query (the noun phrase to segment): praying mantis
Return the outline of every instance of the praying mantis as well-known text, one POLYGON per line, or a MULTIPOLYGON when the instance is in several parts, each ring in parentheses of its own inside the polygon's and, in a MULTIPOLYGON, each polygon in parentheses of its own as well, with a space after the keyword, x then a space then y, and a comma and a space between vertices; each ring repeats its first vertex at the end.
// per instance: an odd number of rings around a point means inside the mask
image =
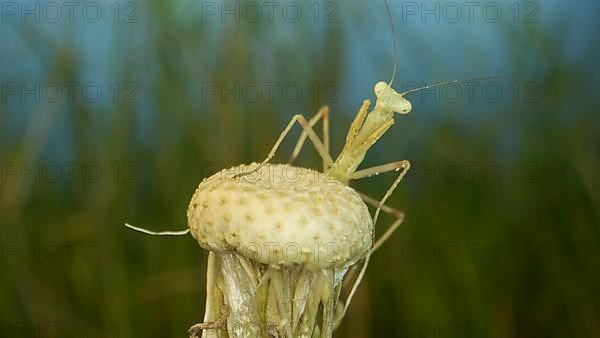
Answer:
MULTIPOLYGON (((294 115, 283 130, 263 161, 223 170, 222 183, 212 177, 200 184, 193 197, 188 210, 188 230, 156 232, 126 224, 129 228, 153 235, 184 235, 191 232, 203 247, 210 250, 207 273, 207 297, 206 310, 203 323, 192 326, 189 333, 193 338, 202 332, 202 337, 253 337, 257 336, 306 337, 331 337, 333 331, 341 322, 365 274, 372 254, 384 244, 403 222, 404 213, 386 204, 410 168, 410 161, 400 160, 364 169, 358 169, 368 151, 393 126, 395 114, 408 114, 413 106, 404 96, 420 90, 462 81, 457 80, 438 83, 398 93, 392 86, 397 71, 395 61, 390 83, 380 81, 374 87, 376 103, 370 111, 371 101, 365 98, 348 130, 343 148, 334 160, 330 150, 330 109, 324 105, 310 120, 299 114, 294 115), (270 224, 259 223, 263 219, 270 219, 276 211, 284 219, 296 214, 296 210, 271 210, 269 218, 256 212, 258 204, 254 203, 252 208, 237 208, 237 212, 244 212, 248 224, 245 228, 237 222, 242 216, 224 211, 229 200, 236 198, 251 199, 264 198, 274 188, 269 184, 248 185, 244 178, 263 171, 298 169, 293 165, 308 140, 314 146, 322 161, 322 175, 336 181, 339 186, 348 186, 350 182, 389 172, 396 172, 397 176, 381 199, 376 199, 349 188, 346 194, 328 191, 331 196, 352 199, 356 193, 364 203, 375 207, 375 212, 363 228, 371 236, 368 247, 361 246, 358 250, 350 244, 352 259, 339 261, 337 266, 322 265, 320 261, 310 266, 293 262, 267 260, 261 255, 249 256, 237 246, 241 233, 251 226, 250 236, 260 241, 265 232, 281 229, 285 222, 279 222, 276 228, 269 228, 270 224), (287 164, 270 163, 296 123, 303 129, 287 164), (357 256, 363 263, 345 302, 338 301, 345 272, 358 263, 357 256), (375 239, 373 229, 382 211, 393 216, 394 220, 379 238, 375 239), (315 323, 320 303, 323 309, 321 325, 315 323), (217 246, 207 241, 207 233, 221 241, 217 246), (211 192, 222 188, 226 187, 218 198, 212 197, 211 192), (213 229, 217 221, 223 229, 216 236, 213 229), (315 128, 319 122, 322 126, 322 136, 317 135, 315 128), (291 292, 294 299, 282 299, 291 292), (241 172, 231 174, 232 170, 242 168, 241 172), (289 279, 286 274, 298 277, 289 279)), ((281 195, 300 196, 307 185, 296 186, 294 182, 284 182, 286 191, 277 191, 281 195)), ((297 209, 315 209, 315 202, 304 198, 293 206, 297 209)), ((388 7, 393 39, 394 56, 397 55, 396 38, 388 7)), ((279 200, 264 200, 266 211, 279 200)), ((334 217, 335 210, 320 210, 319 213, 334 217)), ((324 234, 339 233, 325 229, 329 224, 322 224, 324 234)), ((299 225, 295 231, 301 236, 303 229, 299 225)), ((332 186, 323 184, 323 192, 332 186)), ((295 226, 299 223, 295 220, 288 221, 295 226)), ((320 241, 318 233, 314 241, 320 241)), ((305 225, 307 220, 299 222, 305 225)))

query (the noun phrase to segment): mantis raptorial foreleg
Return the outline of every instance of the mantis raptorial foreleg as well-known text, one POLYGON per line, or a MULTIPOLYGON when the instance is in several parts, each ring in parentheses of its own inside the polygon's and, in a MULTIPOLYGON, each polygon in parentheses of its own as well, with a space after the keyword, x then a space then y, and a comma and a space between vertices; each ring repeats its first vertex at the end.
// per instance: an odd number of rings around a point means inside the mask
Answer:
MULTIPOLYGON (((329 138, 329 113, 330 111, 328 106, 322 106, 319 110, 309 121, 309 126, 312 127, 322 119, 323 135, 323 145, 327 153, 329 154, 329 149, 330 145, 329 138)), ((288 162, 289 165, 294 162, 298 156, 306 140, 307 136, 307 132, 303 131, 299 138, 291 156, 288 162)))
POLYGON ((371 103, 369 99, 364 100, 356 116, 351 125, 347 134, 346 141, 346 147, 352 144, 364 122, 368 113, 368 109, 371 103))

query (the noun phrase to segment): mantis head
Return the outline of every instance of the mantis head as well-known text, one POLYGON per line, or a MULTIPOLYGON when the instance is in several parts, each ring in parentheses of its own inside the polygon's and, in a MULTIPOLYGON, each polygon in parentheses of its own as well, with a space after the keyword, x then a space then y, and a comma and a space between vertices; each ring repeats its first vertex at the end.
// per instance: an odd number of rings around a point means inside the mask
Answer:
POLYGON ((397 93, 390 85, 382 81, 376 84, 374 88, 374 92, 377 98, 376 105, 375 109, 380 109, 384 111, 388 111, 395 112, 401 114, 406 114, 410 112, 412 108, 411 104, 408 100, 404 98, 402 94, 397 93))

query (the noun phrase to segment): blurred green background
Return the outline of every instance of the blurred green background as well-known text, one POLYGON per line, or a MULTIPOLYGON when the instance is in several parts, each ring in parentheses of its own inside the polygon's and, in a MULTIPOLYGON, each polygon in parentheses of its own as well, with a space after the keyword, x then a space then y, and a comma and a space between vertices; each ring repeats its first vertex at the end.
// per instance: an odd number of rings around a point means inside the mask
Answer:
MULTIPOLYGON (((394 59, 388 18, 382 1, 251 2, 170 0, 62 3, 2 0, 0 40, 0 231, 0 337, 185 337, 188 326, 203 320, 205 253, 191 237, 149 237, 123 228, 125 221, 159 230, 185 228, 187 204, 200 179, 228 166, 262 160, 293 113, 312 115, 324 103, 331 107, 332 150, 337 156, 350 122, 363 99, 375 99, 371 89, 378 80, 389 80, 394 59)), ((401 90, 436 81, 490 75, 506 78, 472 82, 412 94, 413 113, 396 117, 396 124, 368 155, 362 167, 408 158, 414 167, 388 203, 406 212, 405 224, 373 258, 369 270, 337 337, 600 337, 600 228, 600 139, 597 2, 589 1, 410 2, 390 0, 398 42, 396 89, 401 90)), ((353 187, 380 198, 394 178, 391 174, 355 182, 353 187)), ((308 145, 299 160, 303 166, 319 168, 317 153, 308 145)), ((287 161, 297 129, 281 149, 276 161, 287 161)), ((378 231, 392 220, 383 216, 378 231)))

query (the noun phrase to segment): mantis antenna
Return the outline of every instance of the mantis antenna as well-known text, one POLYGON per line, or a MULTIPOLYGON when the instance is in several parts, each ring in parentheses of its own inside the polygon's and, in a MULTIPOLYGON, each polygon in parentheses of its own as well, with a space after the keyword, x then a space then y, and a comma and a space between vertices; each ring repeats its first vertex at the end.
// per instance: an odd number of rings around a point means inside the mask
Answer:
POLYGON ((455 83, 462 83, 464 82, 475 81, 492 80, 497 79, 506 78, 506 76, 491 76, 489 77, 477 77, 468 79, 458 80, 454 80, 437 82, 432 84, 417 88, 406 91, 402 93, 399 94, 402 96, 415 92, 431 88, 443 86, 455 83))
POLYGON ((391 79, 388 85, 391 87, 395 78, 397 66, 397 45, 395 29, 390 9, 387 0, 384 0, 385 5, 389 20, 392 35, 393 47, 393 55, 394 59, 393 66, 393 70, 391 79))
MULTIPOLYGON (((435 87, 443 86, 455 83, 461 83, 471 81, 494 80, 492 79, 507 78, 504 76, 494 76, 490 77, 477 77, 468 79, 460 80, 454 80, 437 82, 430 85, 425 86, 418 88, 412 89, 399 94, 402 96, 415 92, 435 87)), ((397 39, 394 25, 393 20, 389 6, 388 1, 384 0, 392 35, 393 54, 394 60, 393 65, 393 69, 391 79, 388 85, 391 88, 396 75, 397 67, 397 60, 398 56, 397 45, 397 39)))

